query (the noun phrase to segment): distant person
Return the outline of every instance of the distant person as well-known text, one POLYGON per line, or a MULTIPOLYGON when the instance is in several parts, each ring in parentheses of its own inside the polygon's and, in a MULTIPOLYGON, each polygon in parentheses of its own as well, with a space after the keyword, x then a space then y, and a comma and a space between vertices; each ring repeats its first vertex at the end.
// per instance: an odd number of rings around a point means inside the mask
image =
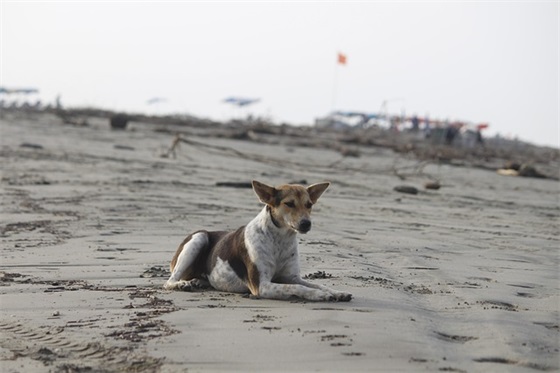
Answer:
POLYGON ((415 114, 412 118, 411 123, 412 121, 412 131, 414 132, 418 132, 420 127, 420 120, 415 114))
POLYGON ((479 145, 484 146, 484 137, 483 139, 482 133, 480 129, 479 128, 476 132, 476 144, 479 145))
POLYGON ((390 129, 394 132, 398 132, 401 130, 399 129, 401 122, 399 117, 394 117, 392 121, 391 120, 391 125, 390 129))
POLYGON ((366 128, 367 124, 369 120, 369 117, 367 115, 363 114, 360 115, 360 120, 358 124, 356 126, 359 128, 366 128))
POLYGON ((425 138, 430 138, 431 134, 431 130, 430 121, 428 116, 427 114, 424 120, 425 125, 424 126, 424 130, 425 138))
POLYGON ((455 138, 458 133, 458 131, 456 127, 452 125, 448 125, 445 132, 445 141, 446 145, 452 145, 453 142, 455 138))
POLYGON ((61 102, 61 95, 59 95, 61 94, 57 95, 55 105, 56 105, 56 109, 58 110, 62 110, 63 108, 61 102))

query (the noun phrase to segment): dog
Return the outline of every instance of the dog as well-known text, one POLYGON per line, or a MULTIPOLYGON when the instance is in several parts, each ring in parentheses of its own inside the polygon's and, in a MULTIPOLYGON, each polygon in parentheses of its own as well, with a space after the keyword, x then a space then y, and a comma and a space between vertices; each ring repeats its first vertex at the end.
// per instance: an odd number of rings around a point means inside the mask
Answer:
POLYGON ((294 297, 311 301, 351 301, 351 294, 308 282, 301 278, 299 265, 297 233, 305 234, 309 232, 312 224, 310 218, 312 207, 331 183, 326 182, 314 184, 307 187, 291 184, 273 187, 257 181, 252 181, 252 186, 260 201, 265 205, 258 215, 246 225, 234 231, 212 231, 200 230, 186 237, 179 246, 170 264, 171 274, 164 286, 165 289, 190 291, 209 286, 221 291, 239 293, 249 293, 253 296, 259 298, 286 300, 294 297))

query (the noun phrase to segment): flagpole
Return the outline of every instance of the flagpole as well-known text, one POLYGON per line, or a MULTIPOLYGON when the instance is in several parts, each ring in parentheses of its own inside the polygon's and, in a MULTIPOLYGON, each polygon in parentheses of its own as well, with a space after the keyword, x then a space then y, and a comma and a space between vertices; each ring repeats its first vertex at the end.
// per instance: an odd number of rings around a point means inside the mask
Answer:
POLYGON ((339 68, 338 53, 335 60, 334 78, 333 85, 333 89, 331 107, 331 113, 335 112, 337 94, 338 78, 338 70, 339 68))

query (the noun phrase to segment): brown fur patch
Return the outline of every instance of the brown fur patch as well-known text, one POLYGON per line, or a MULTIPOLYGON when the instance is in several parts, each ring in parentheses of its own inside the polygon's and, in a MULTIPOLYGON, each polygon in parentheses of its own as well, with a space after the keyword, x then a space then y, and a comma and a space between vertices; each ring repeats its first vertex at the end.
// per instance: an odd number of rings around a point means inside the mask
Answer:
POLYGON ((311 185, 307 187, 307 191, 312 202, 314 204, 316 203, 318 199, 330 185, 328 181, 323 183, 319 183, 311 185))
POLYGON ((258 295, 258 291, 260 282, 259 273, 257 267, 250 259, 245 243, 245 227, 243 226, 233 232, 228 233, 213 247, 211 256, 208 259, 208 268, 214 268, 218 258, 228 263, 234 271, 238 277, 242 279, 247 285, 253 295, 258 295))
POLYGON ((194 262, 182 276, 180 279, 183 280, 188 281, 195 278, 200 278, 208 273, 208 269, 207 264, 209 255, 212 247, 228 233, 224 231, 216 231, 210 232, 203 230, 199 230, 187 236, 179 246, 171 262, 170 267, 172 273, 177 263, 177 261, 184 247, 192 238, 196 233, 203 233, 207 235, 209 242, 201 251, 194 262))
POLYGON ((282 185, 276 188, 279 192, 277 197, 279 201, 285 200, 290 197, 296 200, 300 200, 305 197, 308 197, 308 194, 306 188, 300 185, 291 185, 282 185))
POLYGON ((311 208, 313 204, 310 198, 306 188, 300 185, 283 185, 276 188, 277 191, 275 205, 271 207, 271 215, 274 221, 278 222, 281 226, 290 226, 296 229, 302 220, 310 220, 311 208))

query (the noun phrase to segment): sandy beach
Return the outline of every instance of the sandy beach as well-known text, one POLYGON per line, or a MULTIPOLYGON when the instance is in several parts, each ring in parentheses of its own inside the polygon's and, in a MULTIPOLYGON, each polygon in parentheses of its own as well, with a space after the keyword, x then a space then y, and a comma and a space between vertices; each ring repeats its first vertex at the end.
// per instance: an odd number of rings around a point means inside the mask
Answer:
POLYGON ((175 372, 224 371, 532 372, 560 370, 560 225, 559 184, 557 180, 502 176, 491 170, 420 161, 385 148, 355 145, 361 157, 342 157, 338 150, 299 146, 296 137, 278 137, 275 144, 208 136, 204 129, 132 121, 124 131, 111 130, 105 118, 88 118, 88 126, 70 126, 51 114, 5 115, 0 120, 1 163, 0 364, 1 372, 175 372), (233 229, 250 221, 262 208, 251 189, 216 185, 223 182, 246 183, 255 179, 274 185, 297 181, 312 183, 328 180, 332 183, 313 211, 313 230, 299 238, 302 273, 318 283, 354 294, 350 303, 322 303, 267 300, 209 290, 191 293, 163 291, 170 259, 186 234, 199 229, 233 229), (163 157, 178 131, 185 140, 175 150, 175 157, 163 157), (440 190, 426 190, 423 185, 432 179, 441 182, 440 190), (399 185, 418 188, 415 195, 394 191, 399 185))

